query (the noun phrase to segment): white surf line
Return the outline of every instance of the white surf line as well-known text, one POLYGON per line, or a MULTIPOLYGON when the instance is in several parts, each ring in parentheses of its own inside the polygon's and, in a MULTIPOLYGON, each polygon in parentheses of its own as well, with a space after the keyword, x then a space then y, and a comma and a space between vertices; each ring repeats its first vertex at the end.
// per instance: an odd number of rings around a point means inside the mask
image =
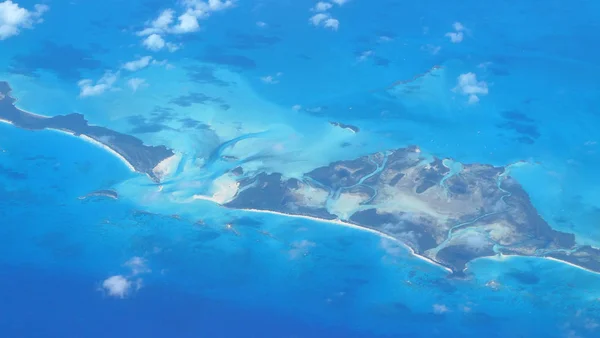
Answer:
MULTIPOLYGON (((513 258, 528 258, 537 259, 548 260, 564 264, 596 275, 600 275, 600 272, 592 270, 586 268, 567 261, 561 260, 553 257, 541 256, 529 256, 509 254, 502 254, 498 255, 476 258, 479 259, 489 259, 499 261, 501 261, 513 258)), ((468 266, 462 271, 466 271, 469 267, 468 266)))
POLYGON ((106 145, 86 135, 81 134, 78 136, 73 133, 73 132, 61 129, 51 128, 45 128, 45 130, 53 131, 76 137, 90 143, 102 148, 118 158, 133 172, 137 172, 131 163, 128 162, 123 155, 119 154, 118 152, 106 145))
POLYGON ((600 275, 600 272, 592 270, 586 268, 572 263, 567 261, 562 260, 552 257, 541 256, 537 258, 540 258, 545 259, 561 263, 568 265, 593 274, 600 275))
MULTIPOLYGON (((243 208, 229 208, 227 209, 256 213, 269 214, 291 218, 311 220, 312 221, 337 225, 371 233, 383 238, 396 242, 407 248, 412 255, 417 258, 430 264, 434 265, 443 269, 450 273, 454 273, 453 270, 436 262, 429 258, 418 254, 409 246, 400 240, 392 236, 372 228, 365 227, 342 221, 343 220, 337 219, 329 220, 305 215, 289 214, 275 211, 243 208)), ((191 199, 209 201, 217 204, 225 208, 228 208, 211 197, 200 195, 194 195, 191 199)))
POLYGON ((52 116, 49 116, 31 112, 21 108, 22 107, 17 106, 17 104, 19 100, 15 98, 10 95, 7 95, 15 100, 13 104, 14 107, 19 110, 26 113, 38 118, 43 118, 45 119, 52 118, 52 116))
MULTIPOLYGON (((86 135, 81 134, 78 136, 73 133, 73 132, 61 129, 51 128, 44 128, 43 130, 55 131, 72 136, 80 138, 87 142, 91 143, 102 148, 118 158, 133 172, 138 172, 128 160, 122 155, 115 150, 104 144, 86 135)), ((15 126, 13 122, 0 118, 0 123, 5 123, 10 125, 15 126)), ((47 117, 40 115, 27 112, 30 114, 39 116, 42 118, 47 118, 47 117)))
POLYGON ((111 148, 107 145, 100 142, 93 138, 86 135, 80 134, 79 137, 87 142, 91 143, 107 151, 112 154, 118 158, 129 168, 131 172, 137 172, 136 170, 130 162, 122 155, 115 150, 111 148))
MULTIPOLYGON (((305 215, 290 214, 267 210, 252 209, 240 208, 241 209, 228 208, 232 210, 237 210, 249 212, 276 215, 291 218, 297 218, 338 225, 378 235, 380 237, 391 240, 400 244, 409 250, 410 253, 415 257, 428 263, 444 269, 445 270, 450 273, 454 273, 453 270, 436 262, 429 258, 416 253, 413 248, 412 248, 400 240, 389 235, 374 229, 345 222, 339 219, 328 220, 305 215)), ((595 274, 600 274, 600 272, 594 271, 572 263, 551 257, 539 256, 508 255, 504 254, 499 256, 480 257, 485 258, 499 260, 507 259, 512 257, 531 258, 545 259, 561 263, 595 274)), ((193 200, 203 200, 212 202, 226 208, 216 200, 210 197, 201 195, 194 195, 193 200)), ((465 272, 468 270, 468 266, 462 271, 465 272)))
MULTIPOLYGON (((122 155, 115 150, 104 144, 86 135, 80 134, 79 137, 85 141, 89 142, 98 146, 109 152, 118 158, 133 172, 138 172, 128 160, 122 155)), ((14 107, 19 110, 40 119, 48 119, 53 117, 35 113, 28 111, 17 106, 16 104, 18 100, 15 99, 14 107)), ((66 130, 51 128, 45 128, 43 129, 56 131, 77 137, 74 133, 66 130)), ((14 123, 10 121, 4 119, 0 119, 0 122, 9 124, 14 126, 14 123)))
POLYGON ((3 123, 8 124, 14 126, 14 123, 10 121, 3 119, 0 118, 0 123, 3 123))
POLYGON ((353 224, 337 219, 330 220, 304 215, 289 214, 275 211, 254 209, 248 209, 243 208, 239 209, 235 209, 249 212, 269 214, 292 218, 297 218, 310 220, 318 222, 333 224, 358 230, 371 233, 383 238, 391 240, 398 243, 407 248, 412 255, 417 258, 431 264, 442 268, 448 272, 453 274, 453 270, 438 263, 428 258, 418 254, 409 246, 395 237, 374 229, 353 224))

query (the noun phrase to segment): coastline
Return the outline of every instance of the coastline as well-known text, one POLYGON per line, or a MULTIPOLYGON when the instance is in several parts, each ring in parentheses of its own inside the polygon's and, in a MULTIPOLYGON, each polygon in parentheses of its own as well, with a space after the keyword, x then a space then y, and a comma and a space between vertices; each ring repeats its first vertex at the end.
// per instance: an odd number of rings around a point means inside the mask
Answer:
MULTIPOLYGON (((332 224, 346 227, 365 232, 368 232, 377 235, 382 238, 390 240, 400 244, 404 247, 408 249, 411 255, 423 261, 441 268, 451 274, 456 273, 453 270, 424 256, 417 253, 409 246, 400 240, 389 235, 371 228, 361 226, 346 222, 339 219, 328 220, 306 215, 289 214, 275 211, 245 208, 236 209, 232 208, 228 208, 211 197, 200 195, 195 195, 191 198, 194 200, 202 200, 211 202, 228 209, 263 214, 268 214, 292 218, 296 218, 309 220, 317 222, 332 224)), ((504 254, 500 256, 489 256, 476 258, 474 261, 478 259, 489 259, 501 261, 501 260, 513 258, 532 258, 549 260, 567 265, 593 274, 600 275, 600 273, 575 264, 552 257, 540 256, 533 256, 511 255, 504 254)), ((468 265, 462 272, 466 272, 470 269, 468 265)))
MULTIPOLYGON (((60 132, 66 134, 83 139, 85 141, 96 145, 100 147, 114 155, 118 158, 133 172, 137 172, 132 164, 122 155, 115 150, 111 148, 107 145, 100 142, 86 135, 82 134, 78 136, 73 133, 73 132, 65 130, 52 128, 43 128, 47 130, 60 132)), ((16 105, 17 101, 16 98, 13 104, 15 108, 22 112, 37 118, 42 119, 48 119, 53 117, 39 114, 28 111, 21 108, 16 105)), ((16 127, 14 123, 6 119, 0 118, 0 123, 8 124, 16 127)))
POLYGON ((510 259, 515 258, 531 258, 538 259, 547 260, 567 265, 592 274, 596 275, 600 275, 600 272, 594 271, 567 261, 561 260, 553 257, 543 256, 526 256, 510 254, 502 254, 500 255, 481 257, 477 258, 469 263, 466 269, 462 270, 465 272, 469 270, 469 265, 473 262, 480 259, 486 259, 490 260, 501 261, 510 259))
POLYGON ((351 228, 357 230, 374 234, 382 238, 390 240, 400 244, 404 247, 407 248, 411 255, 425 262, 443 269, 447 272, 452 274, 454 271, 447 267, 415 252, 414 249, 407 245, 407 244, 396 238, 380 231, 370 228, 357 225, 343 221, 339 219, 335 219, 329 220, 306 215, 290 214, 275 211, 246 208, 241 208, 237 209, 233 208, 229 208, 218 202, 218 201, 211 197, 200 195, 191 196, 193 200, 202 200, 211 202, 228 209, 263 214, 267 214, 291 218, 311 220, 312 221, 331 224, 351 228))
MULTIPOLYGON (((374 234, 382 238, 396 242, 407 248, 411 255, 423 261, 441 268, 451 274, 455 272, 451 269, 429 258, 419 254, 412 248, 404 242, 385 233, 369 227, 357 225, 337 219, 329 220, 306 215, 294 214, 289 214, 282 212, 268 210, 250 209, 242 208, 238 209, 225 207, 222 202, 212 197, 201 195, 193 195, 191 200, 205 200, 228 209, 256 213, 268 214, 286 217, 303 219, 342 226, 374 234)), ((83 134, 76 135, 74 132, 62 129, 50 128, 43 129, 62 133, 77 137, 85 141, 101 148, 115 156, 132 172, 138 172, 132 164, 121 154, 109 146, 87 135, 83 134)), ((538 256, 504 255, 475 258, 477 259, 484 258, 498 260, 508 259, 512 257, 528 257, 539 258, 561 263, 594 274, 600 274, 600 273, 572 263, 552 257, 538 256)), ((169 174, 169 166, 177 157, 176 153, 173 155, 164 159, 152 169, 152 170, 164 171, 165 176, 169 174)), ((507 175, 511 167, 516 167, 529 164, 527 161, 518 161, 505 167, 506 171, 502 174, 507 175)), ((25 111, 19 108, 18 109, 39 118, 50 118, 50 117, 25 111)), ((15 126, 13 122, 0 118, 0 123, 3 123, 15 126)), ((463 271, 465 273, 468 269, 468 265, 463 271)), ((441 164, 448 168, 446 163, 441 164)), ((417 153, 421 150, 417 148, 417 153)))
MULTIPOLYGON (((134 167, 123 155, 119 153, 114 149, 86 135, 82 134, 78 136, 71 132, 66 130, 51 128, 44 128, 48 130, 56 131, 80 138, 87 142, 94 144, 100 147, 114 155, 118 158, 133 172, 137 172, 134 167)), ((16 109, 24 113, 40 119, 48 119, 53 117, 31 112, 18 106, 18 100, 11 95, 6 95, 14 99, 13 105, 16 109)), ((0 118, 0 122, 8 124, 15 126, 15 124, 8 120, 0 118)))
POLYGON ((47 128, 44 130, 47 130, 61 133, 84 140, 84 141, 95 145, 102 148, 118 158, 133 172, 137 172, 131 163, 130 163, 120 154, 113 149, 106 145, 86 135, 82 135, 76 136, 73 132, 65 130, 52 128, 47 128))
POLYGON ((171 173, 172 166, 176 166, 176 164, 178 164, 181 159, 179 155, 177 154, 173 154, 173 155, 164 159, 157 164, 152 170, 153 174, 160 180, 170 175, 171 173), (174 163, 172 163, 176 161, 178 162, 174 163))
POLYGON ((118 158, 129 168, 131 172, 137 172, 134 167, 130 162, 128 162, 126 158, 115 150, 111 148, 107 145, 100 142, 86 135, 81 134, 79 137, 80 138, 87 142, 91 143, 109 152, 114 155, 118 158))
POLYGON ((534 256, 536 257, 552 261, 557 262, 568 265, 593 274, 600 275, 600 272, 595 271, 585 268, 581 266, 576 265, 572 263, 565 261, 553 257, 539 256, 534 256))
POLYGON ((350 228, 357 230, 371 233, 385 239, 391 240, 400 244, 409 250, 410 254, 415 257, 430 264, 434 265, 443 269, 450 273, 454 273, 453 270, 417 253, 409 246, 400 240, 394 237, 371 228, 360 226, 337 219, 330 220, 304 215, 289 214, 281 212, 267 210, 251 209, 234 209, 248 212, 269 214, 292 218, 296 218, 305 219, 317 222, 328 223, 350 228))
POLYGON ((17 105, 19 101, 20 100, 13 96, 12 95, 12 87, 8 94, 6 94, 6 95, 14 100, 13 105, 18 110, 31 115, 38 118, 43 118, 48 119, 46 118, 51 118, 54 116, 48 116, 36 113, 26 110, 22 108, 17 105))
POLYGON ((0 118, 0 123, 3 123, 8 124, 14 126, 14 123, 10 121, 3 119, 0 118))

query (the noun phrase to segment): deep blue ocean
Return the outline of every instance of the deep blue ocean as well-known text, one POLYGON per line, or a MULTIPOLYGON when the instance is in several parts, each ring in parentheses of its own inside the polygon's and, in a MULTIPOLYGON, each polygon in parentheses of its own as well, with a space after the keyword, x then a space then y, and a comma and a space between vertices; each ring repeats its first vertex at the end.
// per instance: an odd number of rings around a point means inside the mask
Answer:
POLYGON ((48 116, 78 112, 91 123, 134 136, 149 145, 164 145, 174 150, 180 162, 170 169, 168 180, 160 187, 144 175, 131 171, 119 158, 97 145, 58 131, 31 131, 0 123, 0 338, 159 337, 272 337, 276 338, 333 337, 600 337, 600 275, 558 262, 528 257, 483 258, 469 263, 466 279, 449 279, 445 270, 411 255, 407 248, 373 234, 318 221, 225 208, 193 196, 222 196, 227 163, 204 164, 212 155, 261 155, 260 169, 295 177, 331 162, 416 144, 424 153, 461 162, 506 166, 522 161, 509 172, 528 192, 535 209, 555 229, 575 234, 578 243, 600 247, 600 85, 600 1, 438 1, 349 0, 345 1, 273 0, 203 1, 153 0, 118 1, 0 0, 0 81, 8 81, 20 109, 48 116), (150 45, 142 31, 149 28, 163 39, 164 46, 150 45), (200 27, 177 25, 184 13, 195 13, 200 27), (104 188, 116 191, 120 198, 82 197, 104 188), (358 134, 330 125, 330 120, 359 127, 358 134), (161 27, 158 19, 172 8, 173 18, 161 27), (207 128, 186 128, 183 121, 193 121, 207 128), (233 148, 219 147, 230 139, 240 140, 233 148))

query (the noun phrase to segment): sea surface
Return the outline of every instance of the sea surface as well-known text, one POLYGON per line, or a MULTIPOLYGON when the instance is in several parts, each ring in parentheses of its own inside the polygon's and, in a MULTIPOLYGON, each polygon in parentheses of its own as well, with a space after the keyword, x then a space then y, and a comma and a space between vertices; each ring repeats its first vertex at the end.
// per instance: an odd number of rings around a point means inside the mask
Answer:
MULTIPOLYGON (((257 157, 256 168, 295 177, 332 162, 417 144, 425 154, 451 159, 453 164, 482 163, 511 167, 510 174, 525 188, 538 212, 554 229, 575 234, 579 244, 600 246, 600 85, 600 1, 438 1, 347 0, 335 2, 324 12, 339 23, 338 29, 310 24, 318 2, 305 0, 239 0, 200 19, 200 30, 188 33, 164 33, 162 37, 178 47, 176 51, 146 49, 138 33, 169 8, 182 15, 190 2, 138 0, 93 2, 52 0, 40 19, 0 42, 0 81, 9 81, 20 109, 48 116, 80 112, 91 123, 136 136, 149 145, 166 145, 181 159, 161 187, 101 147, 59 131, 28 131, 0 122, 0 337, 290 337, 600 337, 600 275, 573 266, 541 258, 499 257, 478 259, 469 264, 466 279, 451 279, 443 269, 411 254, 408 248, 371 233, 319 221, 226 208, 193 196, 211 194, 212 183, 233 167, 228 163, 210 160, 225 155, 238 158, 257 157), (108 71, 117 78, 94 96, 82 96, 81 79, 99 85, 108 71), (155 61, 131 72, 125 63, 147 57, 155 61), (118 192, 119 199, 85 195, 105 188, 118 192), (332 125, 332 121, 358 126, 358 134, 332 125), (105 284, 112 279, 127 289, 119 294, 105 284), (128 82, 134 78, 145 81, 133 91, 128 82)), ((17 5, 33 11, 35 1, 21 1, 17 5)))

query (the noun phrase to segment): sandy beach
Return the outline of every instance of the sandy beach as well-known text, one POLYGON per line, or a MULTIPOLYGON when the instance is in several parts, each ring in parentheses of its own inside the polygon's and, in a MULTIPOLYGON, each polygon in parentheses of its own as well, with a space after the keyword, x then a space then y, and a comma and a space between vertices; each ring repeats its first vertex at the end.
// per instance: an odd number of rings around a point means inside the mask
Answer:
POLYGON ((0 119, 0 123, 3 123, 11 125, 15 126, 14 125, 11 121, 9 121, 4 119, 0 119))
POLYGON ((102 148, 107 151, 119 158, 132 172, 136 172, 135 168, 126 160, 124 156, 123 156, 113 149, 102 143, 86 135, 79 135, 80 138, 97 146, 102 148))
POLYGON ((161 180, 169 175, 174 171, 181 160, 181 155, 177 154, 176 154, 164 159, 156 165, 153 169, 153 173, 161 180))
POLYGON ((86 135, 82 135, 76 136, 73 132, 65 130, 59 129, 51 129, 49 128, 45 130, 53 131, 69 135, 75 137, 77 137, 85 141, 93 144, 109 152, 121 160, 132 172, 136 172, 135 168, 120 154, 111 148, 86 135))
POLYGON ((561 260, 551 257, 540 257, 538 258, 549 260, 556 262, 562 263, 579 269, 590 273, 596 274, 600 274, 600 272, 597 272, 574 264, 566 261, 561 260))
MULTIPOLYGON (((88 136, 84 135, 80 135, 79 137, 86 141, 94 144, 100 147, 118 157, 132 172, 136 172, 135 168, 120 154, 113 149, 104 144, 103 144, 92 138, 88 136)), ((18 107, 15 105, 16 108, 25 113, 37 118, 44 119, 50 118, 50 116, 47 116, 30 112, 18 107)), ((71 132, 66 130, 47 128, 47 130, 52 130, 67 134, 73 136, 77 136, 71 132)), ((15 126, 12 122, 4 119, 0 119, 0 122, 8 124, 15 126)))
MULTIPOLYGON (((539 256, 527 256, 515 255, 504 254, 500 255, 476 258, 478 259, 486 259, 499 261, 508 260, 514 258, 533 258, 538 259, 547 260, 563 264, 594 274, 600 274, 600 272, 598 272, 576 265, 572 263, 551 257, 539 256)), ((468 270, 468 265, 467 267, 464 271, 468 270)))
POLYGON ((269 214, 292 218, 298 218, 310 220, 317 222, 333 224, 371 233, 383 238, 391 240, 400 244, 408 249, 411 254, 415 257, 428 263, 442 268, 448 272, 453 274, 452 270, 428 258, 418 254, 410 247, 400 240, 389 235, 371 228, 364 227, 349 223, 343 221, 338 219, 330 220, 323 219, 310 216, 289 214, 278 212, 266 210, 250 209, 236 209, 249 212, 258 213, 269 214))
MULTIPOLYGON (((450 273, 454 273, 451 269, 440 264, 428 258, 418 254, 409 246, 400 240, 389 235, 371 228, 364 227, 349 223, 338 219, 328 220, 305 215, 290 214, 268 210, 250 209, 234 209, 237 210, 255 213, 276 215, 291 218, 311 220, 316 222, 327 223, 350 228, 357 230, 374 234, 378 236, 398 243, 408 249, 411 255, 423 261, 441 268, 450 273)), ((218 201, 211 197, 200 195, 191 196, 193 200, 203 200, 212 202, 222 206, 218 201)))

